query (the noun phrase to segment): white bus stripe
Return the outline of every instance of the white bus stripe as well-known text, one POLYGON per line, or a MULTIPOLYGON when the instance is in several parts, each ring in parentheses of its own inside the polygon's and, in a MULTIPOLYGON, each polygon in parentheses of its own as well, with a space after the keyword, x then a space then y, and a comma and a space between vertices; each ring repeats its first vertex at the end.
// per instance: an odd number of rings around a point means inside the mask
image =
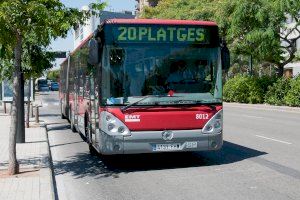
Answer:
POLYGON ((258 135, 254 135, 261 138, 270 140, 282 143, 290 145, 291 143, 292 145, 292 143, 284 141, 271 138, 269 138, 264 136, 258 135))
POLYGON ((140 119, 125 119, 125 122, 140 122, 140 119))

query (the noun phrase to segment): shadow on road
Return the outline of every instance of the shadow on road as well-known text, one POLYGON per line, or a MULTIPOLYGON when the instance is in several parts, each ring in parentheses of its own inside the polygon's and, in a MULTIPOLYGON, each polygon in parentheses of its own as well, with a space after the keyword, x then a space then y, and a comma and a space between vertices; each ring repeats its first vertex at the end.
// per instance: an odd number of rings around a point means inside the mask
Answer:
MULTIPOLYGON (((128 173, 140 171, 158 170, 195 167, 214 166, 233 163, 260 156, 267 153, 236 144, 225 140, 222 149, 218 151, 210 152, 182 153, 167 153, 151 154, 129 155, 112 156, 108 157, 100 156, 91 156, 87 150, 82 152, 53 163, 55 175, 66 174, 66 173, 70 174, 75 178, 92 177, 98 179, 98 178, 111 177, 118 178, 120 173, 128 173)), ((47 125, 48 132, 59 130, 66 130, 70 128, 70 126, 67 122, 61 123, 52 122, 47 125)), ((84 138, 80 133, 82 141, 77 140, 72 142, 68 141, 64 143, 54 145, 50 148, 61 146, 72 145, 76 148, 76 144, 83 142, 84 138)), ((65 134, 61 132, 58 134, 65 134)))
POLYGON ((265 152, 262 152, 229 142, 225 141, 223 147, 220 151, 214 152, 181 153, 169 153, 151 154, 127 155, 106 157, 100 156, 91 156, 88 152, 75 155, 77 156, 70 157, 66 160, 54 163, 55 173, 56 175, 70 173, 76 178, 82 178, 87 176, 97 178, 111 177, 118 178, 118 173, 129 173, 139 171, 159 170, 181 168, 208 166, 227 164, 236 162, 266 154, 265 152))
POLYGON ((65 123, 53 123, 51 124, 47 124, 47 130, 48 132, 58 130, 66 130, 70 129, 70 125, 65 123), (49 126, 52 125, 54 126, 49 126))

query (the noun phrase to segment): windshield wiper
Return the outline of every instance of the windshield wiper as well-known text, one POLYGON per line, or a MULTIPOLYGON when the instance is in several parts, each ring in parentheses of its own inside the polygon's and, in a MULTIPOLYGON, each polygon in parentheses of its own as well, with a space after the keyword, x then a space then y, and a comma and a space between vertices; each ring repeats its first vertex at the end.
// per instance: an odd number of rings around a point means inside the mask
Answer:
MULTIPOLYGON (((158 102, 156 102, 156 105, 170 105, 174 104, 181 105, 206 105, 210 107, 212 109, 216 109, 215 106, 217 104, 222 103, 220 102, 210 102, 198 100, 178 100, 176 101, 158 102), (164 103, 166 104, 161 104, 164 103)), ((148 95, 137 101, 133 103, 129 104, 122 108, 121 109, 122 113, 123 112, 129 108, 136 105, 141 102, 151 97, 159 97, 157 98, 165 97, 169 97, 165 95, 148 95)))
POLYGON ((148 95, 139 100, 133 103, 129 104, 122 108, 121 109, 122 113, 123 112, 129 108, 138 104, 138 103, 143 101, 151 97, 167 97, 164 95, 148 95))
POLYGON ((220 103, 222 102, 210 102, 198 100, 179 100, 175 101, 168 101, 168 104, 175 103, 173 104, 182 105, 206 105, 213 109, 215 109, 215 105, 220 103))

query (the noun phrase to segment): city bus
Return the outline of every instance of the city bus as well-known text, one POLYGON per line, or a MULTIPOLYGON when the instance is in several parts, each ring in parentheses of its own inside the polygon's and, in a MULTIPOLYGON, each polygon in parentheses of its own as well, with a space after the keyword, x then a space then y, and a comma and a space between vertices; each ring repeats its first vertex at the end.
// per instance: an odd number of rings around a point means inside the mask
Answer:
POLYGON ((197 151, 210 151, 219 150, 223 143, 222 74, 229 66, 229 51, 224 42, 220 39, 217 23, 208 21, 174 20, 144 19, 111 19, 102 23, 95 32, 80 44, 61 65, 60 94, 60 100, 62 117, 70 121, 72 131, 78 131, 85 137, 91 152, 105 155, 197 151))

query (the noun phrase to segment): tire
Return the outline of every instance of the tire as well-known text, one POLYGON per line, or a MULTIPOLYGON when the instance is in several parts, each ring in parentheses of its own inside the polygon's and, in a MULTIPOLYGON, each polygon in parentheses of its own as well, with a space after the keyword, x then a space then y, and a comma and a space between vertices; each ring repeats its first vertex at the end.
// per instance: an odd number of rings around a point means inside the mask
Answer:
POLYGON ((92 144, 89 143, 89 145, 88 143, 90 155, 94 156, 98 156, 99 154, 98 153, 92 145, 92 144))
POLYGON ((99 155, 95 148, 92 145, 91 137, 90 136, 90 131, 88 127, 89 125, 87 118, 87 114, 85 114, 84 124, 84 128, 85 132, 86 142, 88 143, 90 155, 94 156, 98 156, 99 155))
POLYGON ((90 133, 88 126, 89 126, 87 114, 85 114, 84 121, 84 134, 87 140, 88 143, 89 141, 89 135, 90 137, 89 133, 90 133))
POLYGON ((76 132, 76 129, 74 123, 74 117, 72 115, 72 111, 70 106, 69 115, 70 124, 71 128, 70 126, 72 132, 76 132))

